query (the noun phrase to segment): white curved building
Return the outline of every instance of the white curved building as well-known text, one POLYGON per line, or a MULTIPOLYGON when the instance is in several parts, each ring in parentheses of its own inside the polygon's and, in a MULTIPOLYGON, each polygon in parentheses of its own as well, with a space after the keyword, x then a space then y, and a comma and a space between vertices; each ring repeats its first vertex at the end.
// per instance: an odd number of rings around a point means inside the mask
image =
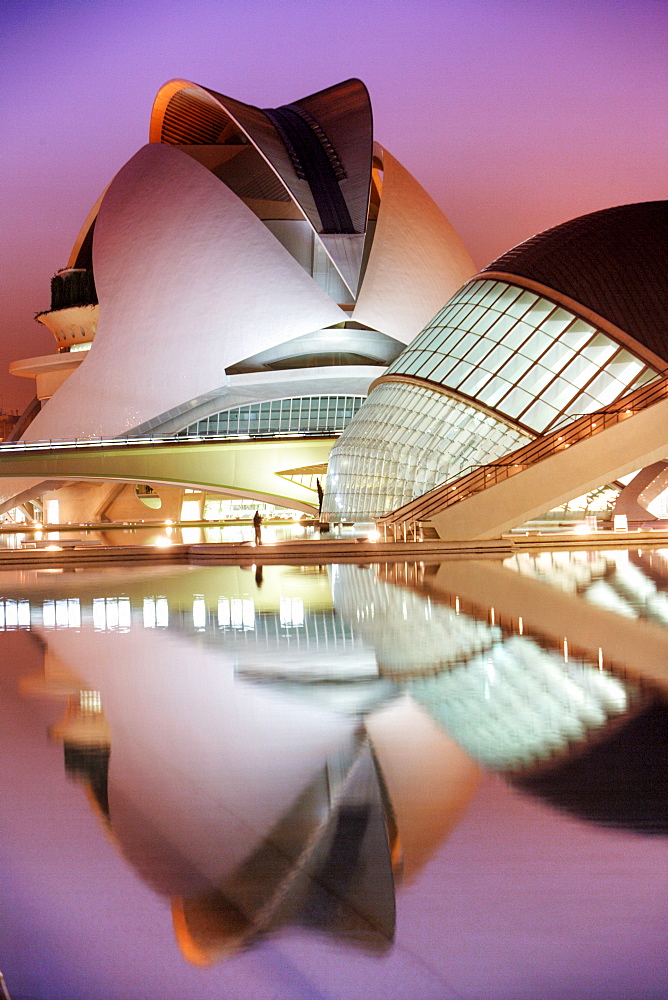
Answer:
POLYGON ((65 269, 52 280, 52 308, 37 317, 55 334, 57 354, 13 363, 14 374, 35 378, 41 408, 23 434, 27 441, 161 433, 165 434, 341 432, 366 395, 369 386, 443 303, 475 271, 471 259, 454 230, 420 185, 373 139, 371 107, 365 86, 353 79, 277 109, 258 109, 181 79, 161 87, 151 115, 150 140, 117 174, 86 219, 65 269))

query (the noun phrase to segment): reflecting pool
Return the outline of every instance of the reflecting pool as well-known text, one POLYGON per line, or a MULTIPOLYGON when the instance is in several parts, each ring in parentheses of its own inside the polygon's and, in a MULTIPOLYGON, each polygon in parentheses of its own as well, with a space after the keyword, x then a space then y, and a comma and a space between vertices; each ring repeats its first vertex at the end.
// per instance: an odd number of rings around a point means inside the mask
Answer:
POLYGON ((0 963, 10 1000, 143 1000, 147 997, 309 1000, 430 997, 434 1000, 666 1000, 668 984, 668 553, 656 550, 520 554, 504 561, 304 566, 148 566, 0 572, 0 790, 0 963))

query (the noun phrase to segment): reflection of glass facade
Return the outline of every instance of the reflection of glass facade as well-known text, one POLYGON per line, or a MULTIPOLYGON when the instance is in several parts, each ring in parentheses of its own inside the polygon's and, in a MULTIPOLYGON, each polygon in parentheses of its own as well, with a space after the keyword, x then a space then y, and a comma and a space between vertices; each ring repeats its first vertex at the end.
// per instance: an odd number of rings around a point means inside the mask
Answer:
POLYGON ((567 662, 555 652, 542 649, 533 639, 518 635, 508 639, 460 667, 411 682, 406 686, 411 694, 456 741, 459 745, 484 766, 493 770, 519 770, 568 752, 573 744, 585 743, 590 733, 604 726, 611 720, 628 712, 638 693, 620 679, 585 662, 578 660, 567 662))
POLYGON ((332 590, 337 613, 360 633, 374 650, 381 674, 393 676, 399 690, 408 692, 462 748, 485 767, 502 771, 525 769, 568 753, 577 743, 585 745, 591 734, 607 725, 611 719, 625 715, 640 696, 637 688, 593 663, 577 658, 565 658, 563 651, 547 648, 529 635, 509 634, 508 623, 491 625, 489 609, 479 608, 479 618, 463 612, 453 594, 454 606, 385 580, 380 570, 344 565, 332 568, 332 590))
POLYGON ((543 433, 563 416, 572 417, 601 408, 653 377, 655 372, 601 331, 568 310, 528 290, 503 281, 486 279, 471 282, 452 298, 435 318, 388 369, 388 374, 401 374, 427 379, 469 397, 536 432, 543 433))
POLYGON ((498 458, 531 440, 518 430, 469 404, 452 398, 427 386, 388 381, 374 389, 349 431, 340 438, 329 464, 324 515, 335 521, 352 517, 359 520, 369 519, 387 512, 426 492, 446 479, 469 467, 498 458))
POLYGON ((233 436, 251 434, 273 434, 292 432, 319 432, 326 433, 341 432, 356 414, 364 400, 364 396, 340 395, 327 395, 286 398, 253 403, 226 409, 195 422, 178 432, 178 436, 203 436, 214 435, 233 436))

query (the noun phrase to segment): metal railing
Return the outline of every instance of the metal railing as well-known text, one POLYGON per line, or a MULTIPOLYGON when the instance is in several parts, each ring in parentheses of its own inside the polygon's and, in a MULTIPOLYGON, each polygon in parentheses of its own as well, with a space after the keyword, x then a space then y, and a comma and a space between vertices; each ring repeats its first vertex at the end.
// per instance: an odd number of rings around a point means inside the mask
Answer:
POLYGON ((90 438, 77 438, 69 440, 47 439, 36 441, 26 441, 0 442, 0 454, 12 454, 33 451, 51 451, 109 447, 142 447, 156 445, 174 445, 183 446, 201 443, 203 444, 261 440, 290 440, 306 438, 337 438, 341 432, 312 430, 314 431, 263 432, 227 435, 201 435, 183 436, 149 435, 144 437, 90 438))
POLYGON ((668 376, 661 376, 641 388, 625 396, 612 406, 582 416, 563 428, 539 437, 496 462, 471 468, 444 482, 430 491, 378 519, 379 526, 405 522, 412 523, 426 519, 477 493, 481 492, 574 445, 591 437, 668 398, 668 376))

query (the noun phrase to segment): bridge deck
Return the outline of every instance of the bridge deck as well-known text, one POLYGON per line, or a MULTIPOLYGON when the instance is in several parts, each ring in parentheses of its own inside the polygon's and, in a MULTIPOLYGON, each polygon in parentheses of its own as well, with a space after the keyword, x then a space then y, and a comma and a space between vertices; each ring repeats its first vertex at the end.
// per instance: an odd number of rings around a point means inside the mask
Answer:
POLYGON ((301 468, 326 463, 336 436, 309 437, 234 438, 194 440, 188 438, 134 439, 114 439, 109 441, 39 442, 7 444, 0 446, 0 478, 70 481, 94 480, 181 486, 281 503, 312 513, 317 509, 317 495, 315 491, 281 474, 301 468))

